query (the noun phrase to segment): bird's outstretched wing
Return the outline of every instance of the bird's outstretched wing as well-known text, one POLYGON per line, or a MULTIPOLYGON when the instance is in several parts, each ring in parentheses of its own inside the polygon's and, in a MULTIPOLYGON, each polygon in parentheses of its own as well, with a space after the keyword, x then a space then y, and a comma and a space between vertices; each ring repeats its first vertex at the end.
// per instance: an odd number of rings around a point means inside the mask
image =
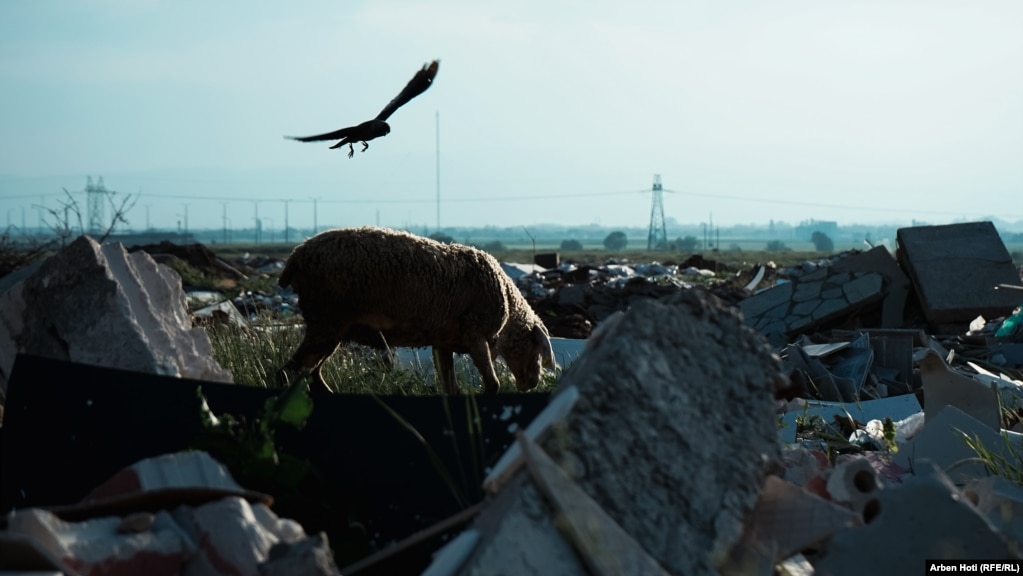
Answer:
POLYGON ((312 136, 302 137, 285 136, 285 138, 304 142, 340 139, 344 138, 353 132, 357 126, 353 126, 326 133, 312 136))
POLYGON ((431 85, 439 67, 439 60, 435 60, 430 63, 419 70, 399 94, 377 115, 376 120, 385 121, 399 108, 415 97, 427 90, 431 85))

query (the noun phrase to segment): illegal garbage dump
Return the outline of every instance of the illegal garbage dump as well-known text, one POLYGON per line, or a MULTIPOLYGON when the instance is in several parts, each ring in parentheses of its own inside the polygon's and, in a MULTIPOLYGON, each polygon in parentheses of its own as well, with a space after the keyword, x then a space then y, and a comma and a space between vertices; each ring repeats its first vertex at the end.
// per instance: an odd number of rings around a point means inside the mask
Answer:
MULTIPOLYGON (((228 298, 215 286, 197 290, 177 272, 187 265, 229 286, 279 274, 284 262, 255 256, 227 262, 203 247, 101 245, 84 235, 62 251, 0 284, 0 391, 5 399, 0 439, 0 501, 7 515, 0 536, 0 569, 90 574, 310 574, 919 574, 926 559, 1019 561, 1023 524, 1023 277, 990 221, 900 228, 894 251, 880 245, 783 268, 767 262, 733 270, 699 254, 678 262, 564 262, 550 254, 534 263, 502 262, 502 269, 545 323, 559 368, 554 386, 542 392, 401 400, 369 395, 307 395, 298 384, 227 400, 244 385, 213 357, 209 329, 214 325, 254 334, 266 314, 301 326, 301 300, 272 282, 228 298), (93 429, 88 413, 109 409, 103 385, 116 387, 130 412, 154 411, 125 417, 132 428, 163 427, 144 450, 146 430, 93 429), (74 469, 42 469, 46 430, 64 427, 49 449, 67 451, 67 462, 103 462, 103 469, 77 475, 74 469), (34 374, 78 373, 92 375, 33 396, 34 374), (152 382, 151 401, 188 412, 176 423, 146 405, 142 382, 152 382), (318 496, 321 510, 346 519, 343 530, 293 501, 318 496), (136 435, 115 451, 110 439, 136 435), (46 402, 64 417, 48 421, 46 402), (275 481, 261 483, 255 462, 275 481), (467 421, 479 433, 461 437, 467 421), (389 431, 370 432, 383 420, 389 431), (421 499, 399 496, 418 489, 421 499)), ((432 383, 434 370, 429 350, 398 348, 388 361, 432 383)))

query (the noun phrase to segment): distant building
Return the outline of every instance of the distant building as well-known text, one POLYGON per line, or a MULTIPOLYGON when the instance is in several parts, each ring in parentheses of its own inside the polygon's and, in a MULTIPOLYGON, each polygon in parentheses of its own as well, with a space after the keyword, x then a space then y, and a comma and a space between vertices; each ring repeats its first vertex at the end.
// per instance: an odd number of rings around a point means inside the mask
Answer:
POLYGON ((820 221, 811 219, 811 220, 801 222, 795 229, 795 236, 798 241, 811 241, 814 232, 820 232, 834 239, 838 232, 838 226, 837 221, 820 221))

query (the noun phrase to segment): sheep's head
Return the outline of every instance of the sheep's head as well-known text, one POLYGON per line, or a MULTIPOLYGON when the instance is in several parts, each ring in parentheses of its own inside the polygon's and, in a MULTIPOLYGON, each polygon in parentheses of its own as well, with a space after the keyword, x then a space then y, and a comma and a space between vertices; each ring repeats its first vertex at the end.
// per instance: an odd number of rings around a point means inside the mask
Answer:
POLYGON ((555 368, 553 352, 547 331, 542 324, 534 324, 529 329, 503 331, 499 339, 499 353, 504 359, 515 378, 516 387, 521 391, 526 391, 537 387, 544 367, 555 368))

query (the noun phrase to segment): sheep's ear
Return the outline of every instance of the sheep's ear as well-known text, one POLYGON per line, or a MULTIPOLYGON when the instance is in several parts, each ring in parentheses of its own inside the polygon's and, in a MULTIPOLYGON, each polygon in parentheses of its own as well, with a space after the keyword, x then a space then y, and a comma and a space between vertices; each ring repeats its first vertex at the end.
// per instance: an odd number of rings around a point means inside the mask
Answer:
POLYGON ((542 326, 536 325, 532 330, 532 336, 536 345, 542 349, 542 356, 543 366, 552 369, 557 368, 550 339, 542 326))

